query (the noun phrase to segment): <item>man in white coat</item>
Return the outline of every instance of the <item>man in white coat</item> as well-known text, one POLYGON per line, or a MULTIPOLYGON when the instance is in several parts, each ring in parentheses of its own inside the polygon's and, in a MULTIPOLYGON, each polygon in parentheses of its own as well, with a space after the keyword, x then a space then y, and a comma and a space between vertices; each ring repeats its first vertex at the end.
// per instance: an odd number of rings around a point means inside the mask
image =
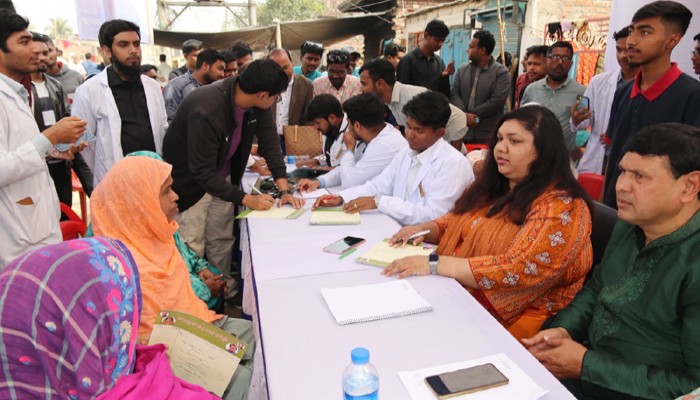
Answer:
POLYGON ((32 35, 27 29, 29 24, 26 19, 6 9, 0 9, 0 226, 0 269, 25 252, 46 245, 60 242, 62 238, 59 223, 60 214, 58 199, 45 160, 55 144, 75 142, 84 132, 86 122, 71 117, 62 119, 40 134, 30 106, 30 95, 22 81, 31 73, 37 71, 39 63, 38 53, 33 48, 32 35))
POLYGON ((322 188, 337 186, 348 188, 363 184, 378 175, 389 165, 396 154, 408 146, 407 142, 398 130, 392 126, 384 122, 384 104, 378 97, 372 94, 366 93, 351 98, 342 105, 349 121, 347 129, 343 135, 343 139, 345 146, 339 166, 315 180, 305 179, 300 180, 298 186, 304 192, 313 191, 322 188))
POLYGON ((96 136, 96 142, 81 153, 93 173, 95 186, 99 183, 111 166, 126 155, 134 151, 147 150, 162 154, 162 143, 167 127, 167 119, 163 97, 160 87, 156 81, 140 74, 141 54, 139 27, 132 22, 116 19, 105 22, 100 28, 98 36, 103 54, 113 62, 103 71, 80 86, 75 93, 72 109, 72 115, 85 119, 88 123, 87 130, 96 136))
POLYGON ((352 213, 376 209, 390 216, 403 225, 412 225, 440 217, 452 209, 456 200, 474 180, 474 175, 470 164, 465 157, 442 138, 451 113, 448 100, 444 95, 433 91, 426 91, 415 96, 406 105, 402 111, 406 114, 406 137, 409 147, 398 153, 386 169, 379 175, 360 186, 343 190, 338 195, 322 196, 314 203, 314 208, 321 206, 336 206, 344 202, 344 212, 352 213))

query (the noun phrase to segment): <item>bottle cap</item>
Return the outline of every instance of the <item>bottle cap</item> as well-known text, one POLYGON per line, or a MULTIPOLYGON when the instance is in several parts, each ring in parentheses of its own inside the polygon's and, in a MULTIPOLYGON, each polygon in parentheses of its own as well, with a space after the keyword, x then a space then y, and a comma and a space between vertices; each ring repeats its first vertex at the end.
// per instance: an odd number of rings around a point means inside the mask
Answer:
POLYGON ((353 349, 351 353, 351 359, 354 364, 365 364, 369 362, 369 356, 370 356, 369 352, 366 348, 360 347, 353 349))

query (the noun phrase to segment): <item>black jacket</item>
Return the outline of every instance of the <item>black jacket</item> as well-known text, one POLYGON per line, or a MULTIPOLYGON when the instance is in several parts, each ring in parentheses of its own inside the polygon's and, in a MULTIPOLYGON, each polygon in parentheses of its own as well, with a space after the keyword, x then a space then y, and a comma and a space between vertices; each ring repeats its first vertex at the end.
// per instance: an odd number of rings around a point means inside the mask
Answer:
POLYGON ((274 179, 286 177, 286 171, 273 116, 270 110, 251 108, 244 113, 243 121, 235 121, 234 100, 238 77, 230 77, 199 88, 188 95, 181 103, 165 135, 163 146, 163 155, 165 160, 172 165, 173 190, 179 195, 178 206, 181 212, 186 210, 202 198, 205 192, 223 200, 241 204, 245 194, 239 187, 251 149, 254 135, 258 137, 260 155, 264 156, 274 179), (231 183, 228 183, 219 171, 229 150, 229 140, 237 123, 243 123, 241 143, 231 159, 231 183))

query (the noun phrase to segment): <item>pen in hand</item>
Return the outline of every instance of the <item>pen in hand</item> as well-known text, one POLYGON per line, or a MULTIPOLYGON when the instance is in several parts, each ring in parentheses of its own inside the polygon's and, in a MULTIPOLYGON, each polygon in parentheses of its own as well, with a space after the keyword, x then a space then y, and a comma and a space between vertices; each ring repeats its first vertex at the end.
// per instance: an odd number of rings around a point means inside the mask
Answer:
MULTIPOLYGON (((426 235, 430 233, 430 230, 424 230, 414 234, 409 237, 407 243, 419 237, 426 235)), ((396 244, 400 243, 405 239, 403 238, 398 238, 392 243, 396 244)))

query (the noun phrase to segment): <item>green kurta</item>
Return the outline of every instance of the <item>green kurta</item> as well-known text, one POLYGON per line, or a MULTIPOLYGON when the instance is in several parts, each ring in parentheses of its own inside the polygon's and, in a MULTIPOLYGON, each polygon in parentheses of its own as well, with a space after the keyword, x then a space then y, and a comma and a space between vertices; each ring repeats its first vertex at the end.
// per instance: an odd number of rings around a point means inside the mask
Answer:
POLYGON ((584 356, 581 380, 564 382, 579 399, 622 399, 626 398, 671 399, 700 387, 700 211, 681 228, 646 245, 643 232, 635 226, 619 221, 614 229, 603 259, 591 278, 569 306, 561 311, 552 326, 566 328, 574 340, 585 345, 589 349, 584 356))

